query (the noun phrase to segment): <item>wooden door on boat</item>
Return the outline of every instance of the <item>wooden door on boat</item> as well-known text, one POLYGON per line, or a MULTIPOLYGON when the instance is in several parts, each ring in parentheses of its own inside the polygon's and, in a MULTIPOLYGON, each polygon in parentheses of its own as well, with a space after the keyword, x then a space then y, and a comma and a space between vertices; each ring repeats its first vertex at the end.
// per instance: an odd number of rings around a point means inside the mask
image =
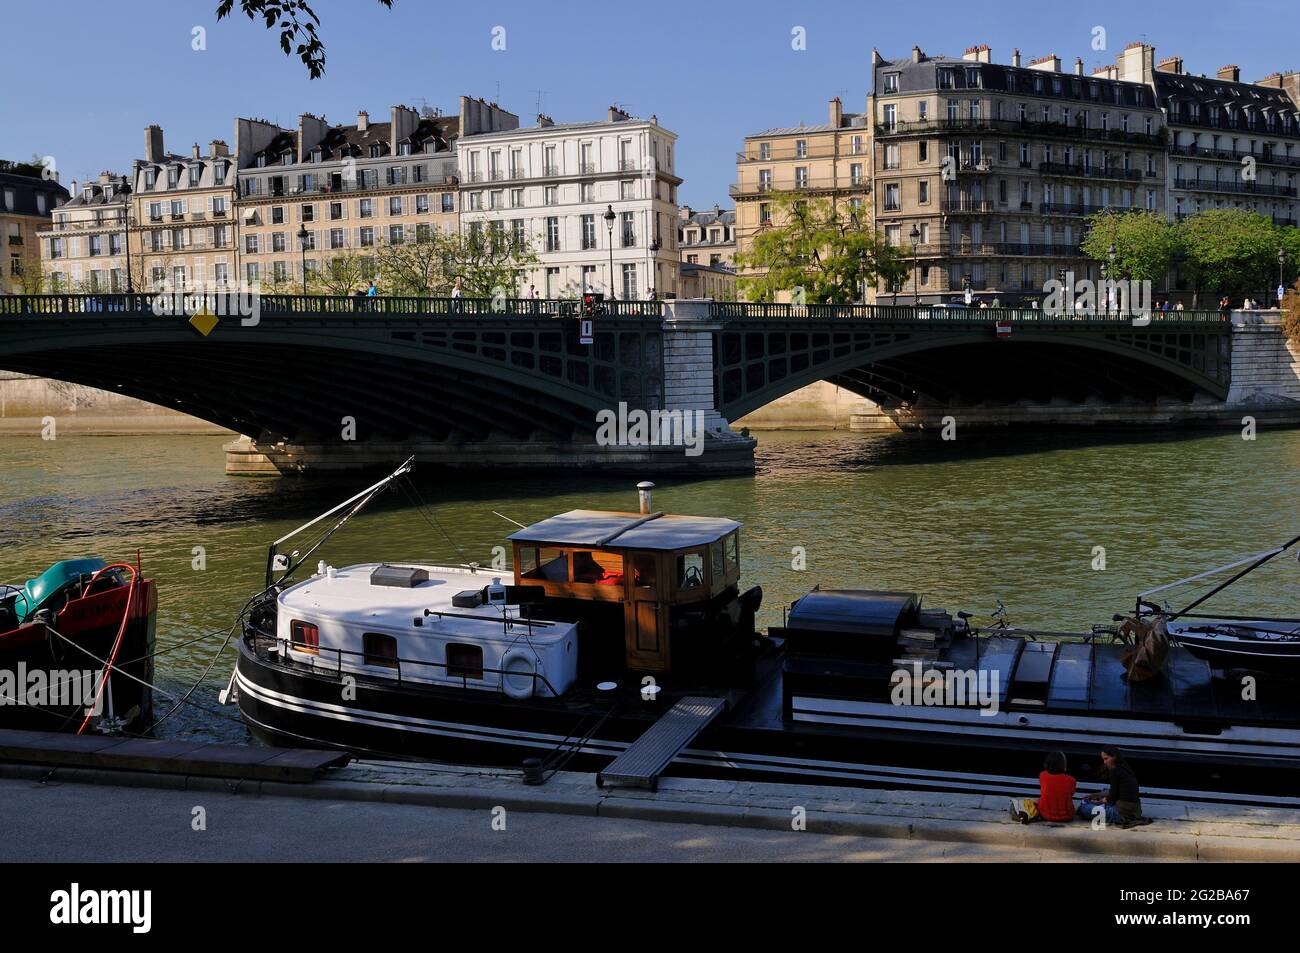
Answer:
POLYGON ((662 555, 656 552, 627 554, 627 597, 625 601, 625 632, 626 662, 629 669, 660 672, 668 671, 670 666, 669 647, 666 629, 668 614, 663 598, 667 580, 661 565, 662 555))

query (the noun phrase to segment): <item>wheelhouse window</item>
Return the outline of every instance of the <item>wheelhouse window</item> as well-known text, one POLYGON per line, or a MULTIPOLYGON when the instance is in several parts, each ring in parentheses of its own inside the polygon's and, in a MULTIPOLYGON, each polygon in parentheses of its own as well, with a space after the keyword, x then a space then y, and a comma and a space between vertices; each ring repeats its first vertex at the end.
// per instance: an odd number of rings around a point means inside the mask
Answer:
POLYGON ((554 547, 528 547, 521 550, 521 561, 522 577, 553 582, 570 582, 567 553, 564 549, 554 547))
POLYGON ((295 650, 310 654, 319 654, 319 631, 317 625, 294 619, 291 623, 291 647, 295 650))
POLYGON ((725 578, 727 574, 723 541, 719 540, 711 544, 709 548, 710 554, 710 565, 711 577, 715 585, 725 578))
POLYGON ((632 557, 633 563, 633 584, 638 590, 653 591, 657 588, 657 562, 654 554, 636 554, 632 557))
POLYGON ((702 551, 690 551, 676 556, 676 572, 677 588, 679 592, 704 587, 704 556, 702 551))
POLYGON ((733 532, 724 539, 726 551, 727 561, 729 568, 732 572, 739 573, 738 532, 733 532))
POLYGON ((624 578, 623 556, 616 554, 597 551, 576 550, 571 553, 572 582, 605 585, 622 586, 624 578))
POLYGON ((454 678, 483 679, 483 651, 481 646, 455 643, 449 643, 446 647, 447 675, 454 678))
POLYGON ((364 664, 395 669, 399 668, 397 646, 397 641, 394 636, 377 633, 363 633, 363 652, 364 664))

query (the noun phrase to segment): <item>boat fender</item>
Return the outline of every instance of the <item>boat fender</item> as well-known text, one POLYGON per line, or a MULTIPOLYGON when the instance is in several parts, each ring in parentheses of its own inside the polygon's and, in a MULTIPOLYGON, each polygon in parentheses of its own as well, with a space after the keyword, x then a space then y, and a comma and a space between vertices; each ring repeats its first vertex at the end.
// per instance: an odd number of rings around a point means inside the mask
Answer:
POLYGON ((537 667, 532 654, 523 649, 516 648, 506 652, 502 659, 501 666, 503 673, 501 677, 501 689, 508 697, 518 700, 524 700, 533 696, 535 689, 535 679, 532 677, 537 667))

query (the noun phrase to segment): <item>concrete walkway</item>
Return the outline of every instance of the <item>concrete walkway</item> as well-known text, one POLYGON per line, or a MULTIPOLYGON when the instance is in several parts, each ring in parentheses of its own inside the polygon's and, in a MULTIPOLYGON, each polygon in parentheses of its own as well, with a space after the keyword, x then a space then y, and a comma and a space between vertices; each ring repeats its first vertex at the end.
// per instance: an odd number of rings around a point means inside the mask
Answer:
MULTIPOLYGON (((59 769, 51 779, 58 783, 100 783, 114 786, 226 793, 250 805, 260 796, 444 808, 456 811, 563 815, 610 820, 708 826, 721 843, 752 840, 744 831, 793 832, 872 841, 866 853, 887 854, 896 859, 915 859, 955 850, 967 858, 1006 859, 1225 861, 1300 861, 1300 810, 1193 804, 1149 799, 1143 805, 1154 824, 1133 830, 1095 829, 1088 823, 1018 825, 1008 818, 1005 797, 670 778, 662 779, 658 793, 626 788, 597 788, 591 774, 560 773, 539 788, 522 785, 518 772, 363 760, 332 772, 328 779, 310 784, 221 781, 217 779, 81 769, 59 769)), ((45 779, 49 769, 9 764, 0 766, 0 778, 45 779)), ((86 790, 86 802, 98 796, 86 790)))

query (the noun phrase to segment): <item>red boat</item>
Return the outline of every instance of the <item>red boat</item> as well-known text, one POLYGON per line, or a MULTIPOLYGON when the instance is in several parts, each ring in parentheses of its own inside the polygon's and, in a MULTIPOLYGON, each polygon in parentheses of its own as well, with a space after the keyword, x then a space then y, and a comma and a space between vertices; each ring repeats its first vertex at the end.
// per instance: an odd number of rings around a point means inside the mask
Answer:
POLYGON ((0 727, 53 731, 139 731, 152 721, 152 689, 157 598, 154 581, 142 577, 139 567, 124 563, 110 564, 97 557, 61 561, 22 585, 0 585, 0 727))

